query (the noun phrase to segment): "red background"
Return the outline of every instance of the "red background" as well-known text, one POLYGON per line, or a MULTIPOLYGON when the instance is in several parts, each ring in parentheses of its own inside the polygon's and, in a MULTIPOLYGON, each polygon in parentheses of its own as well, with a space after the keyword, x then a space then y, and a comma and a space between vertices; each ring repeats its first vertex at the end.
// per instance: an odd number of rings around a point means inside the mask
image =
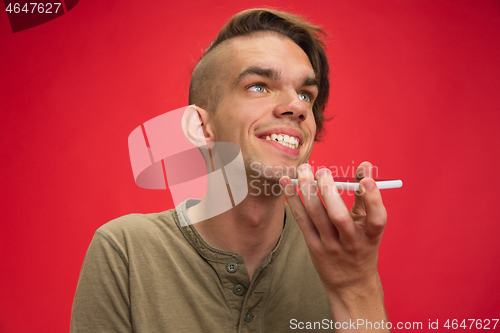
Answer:
MULTIPOLYGON (((326 29, 332 88, 326 115, 335 118, 328 123, 325 140, 316 146, 310 162, 315 166, 324 165, 348 168, 367 159, 377 166, 380 178, 402 178, 404 188, 382 192, 390 217, 380 251, 379 265, 390 322, 422 321, 427 328, 428 319, 444 324, 445 319, 500 318, 500 250, 497 242, 500 226, 498 215, 500 99, 500 1, 494 0, 320 1, 286 1, 267 1, 266 5, 301 13, 326 29)), ((134 183, 127 148, 127 135, 143 122, 165 112, 186 105, 190 74, 203 48, 209 44, 225 21, 238 11, 264 4, 253 1, 128 1, 81 1, 72 11, 46 24, 13 34, 5 12, 0 13, 0 60, 1 158, 0 173, 2 217, 0 235, 0 332, 66 332, 69 328, 71 306, 83 258, 95 229, 110 219, 132 212, 157 212, 173 207, 169 192, 139 189, 134 183)))

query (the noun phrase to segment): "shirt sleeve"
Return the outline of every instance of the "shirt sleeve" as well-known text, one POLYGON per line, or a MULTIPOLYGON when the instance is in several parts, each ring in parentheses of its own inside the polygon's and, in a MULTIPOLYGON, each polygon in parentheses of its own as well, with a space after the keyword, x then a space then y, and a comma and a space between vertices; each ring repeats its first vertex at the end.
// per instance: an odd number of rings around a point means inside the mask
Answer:
POLYGON ((131 320, 128 263, 127 257, 120 249, 115 242, 102 231, 97 230, 92 240, 84 260, 73 304, 70 332, 133 332, 131 320))

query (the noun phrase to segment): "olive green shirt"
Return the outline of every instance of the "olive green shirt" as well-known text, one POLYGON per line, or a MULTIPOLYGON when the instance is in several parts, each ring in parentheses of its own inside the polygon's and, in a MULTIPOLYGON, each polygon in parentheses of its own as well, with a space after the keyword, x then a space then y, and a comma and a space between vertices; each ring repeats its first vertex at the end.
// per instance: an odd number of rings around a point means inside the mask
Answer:
POLYGON ((300 321, 305 329, 307 323, 322 323, 323 329, 316 325, 317 331, 325 332, 326 322, 330 323, 332 316, 326 294, 312 263, 302 234, 287 205, 285 225, 280 240, 275 248, 256 270, 251 282, 241 254, 216 249, 207 244, 188 220, 185 207, 198 203, 193 200, 188 200, 175 209, 155 214, 132 214, 114 220, 100 227, 96 232, 85 257, 72 309, 71 332, 166 332, 179 333, 214 332, 218 333, 245 332, 267 332, 274 333, 294 331, 300 321))

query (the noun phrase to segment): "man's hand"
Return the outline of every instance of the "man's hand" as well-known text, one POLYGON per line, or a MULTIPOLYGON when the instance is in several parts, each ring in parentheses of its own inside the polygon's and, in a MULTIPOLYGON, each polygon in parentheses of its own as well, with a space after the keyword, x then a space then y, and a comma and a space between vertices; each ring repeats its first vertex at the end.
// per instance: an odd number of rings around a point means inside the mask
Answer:
MULTIPOLYGON (((329 298, 334 320, 338 322, 347 322, 361 319, 379 323, 387 320, 383 303, 383 295, 377 269, 378 250, 387 218, 387 214, 379 191, 372 177, 372 165, 364 161, 358 168, 357 175, 361 180, 353 208, 349 212, 335 185, 330 170, 322 168, 315 173, 318 184, 316 188, 310 166, 306 164, 300 165, 298 179, 302 200, 288 176, 282 177, 279 182, 283 187, 286 200, 304 235, 314 265, 325 288, 329 298)), ((362 332, 364 327, 358 327, 362 332)))

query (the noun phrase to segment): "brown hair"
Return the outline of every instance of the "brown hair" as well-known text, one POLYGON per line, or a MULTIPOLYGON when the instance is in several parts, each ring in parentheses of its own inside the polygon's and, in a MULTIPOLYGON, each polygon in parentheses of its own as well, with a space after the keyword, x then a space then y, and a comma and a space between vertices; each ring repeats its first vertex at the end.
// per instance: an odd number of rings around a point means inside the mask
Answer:
POLYGON ((207 50, 193 72, 189 92, 189 103, 198 105, 210 111, 214 112, 222 96, 213 83, 216 77, 222 73, 219 69, 222 64, 217 63, 217 46, 228 39, 240 36, 246 36, 256 32, 269 31, 276 32, 290 38, 305 52, 308 57, 316 76, 319 91, 313 107, 313 112, 317 128, 316 138, 322 133, 324 117, 323 113, 329 96, 329 67, 325 51, 325 47, 320 37, 324 32, 317 26, 311 24, 300 17, 289 13, 268 9, 257 8, 243 11, 233 16, 227 24, 222 28, 217 37, 207 50))

